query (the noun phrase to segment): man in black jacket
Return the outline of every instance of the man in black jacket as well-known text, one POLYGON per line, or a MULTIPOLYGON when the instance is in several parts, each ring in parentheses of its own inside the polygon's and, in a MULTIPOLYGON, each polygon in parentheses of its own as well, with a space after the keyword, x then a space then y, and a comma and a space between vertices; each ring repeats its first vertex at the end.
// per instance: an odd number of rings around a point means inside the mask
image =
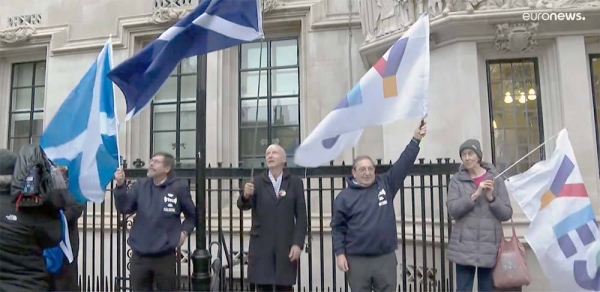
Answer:
POLYGON ((347 273, 349 285, 352 291, 371 291, 384 292, 397 290, 397 260, 395 252, 398 246, 397 237, 396 217, 393 202, 420 150, 419 143, 426 133, 426 127, 423 122, 415 131, 414 136, 399 158, 386 173, 376 175, 373 160, 368 156, 361 156, 356 158, 352 170, 352 176, 347 179, 348 187, 338 194, 334 201, 333 212, 333 217, 331 222, 334 251, 338 268, 347 273))
POLYGON ((251 284, 255 285, 258 291, 292 292, 297 279, 298 265, 307 232, 307 215, 304 184, 301 178, 291 174, 285 169, 286 155, 285 150, 280 146, 275 144, 268 147, 265 154, 265 160, 268 170, 253 178, 253 182, 245 184, 243 193, 238 198, 237 205, 240 210, 252 210, 252 227, 250 233, 250 238, 248 256, 248 279, 251 284))
POLYGON ((136 213, 129 239, 129 244, 133 252, 130 271, 132 291, 152 291, 154 281, 159 291, 176 291, 176 249, 182 246, 188 236, 195 228, 196 209, 191 197, 190 191, 186 182, 181 181, 172 173, 175 163, 174 157, 167 153, 160 152, 152 156, 148 171, 148 178, 139 180, 128 189, 125 183, 125 176, 122 169, 116 170, 115 177, 117 186, 114 191, 115 205, 118 211, 124 214, 131 214, 136 213), (181 212, 186 216, 185 220, 181 223, 181 212))
POLYGON ((11 197, 11 180, 14 172, 17 156, 9 150, 0 149, 0 292, 15 292, 48 291, 47 273, 42 253, 43 249, 55 246, 61 241, 61 222, 58 211, 51 208, 22 208, 18 210, 11 197))

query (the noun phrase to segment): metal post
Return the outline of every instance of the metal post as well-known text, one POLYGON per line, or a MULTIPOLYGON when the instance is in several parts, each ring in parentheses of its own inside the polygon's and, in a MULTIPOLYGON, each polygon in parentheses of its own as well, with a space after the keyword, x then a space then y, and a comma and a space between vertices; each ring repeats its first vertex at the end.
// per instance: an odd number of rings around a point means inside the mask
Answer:
POLYGON ((196 229, 196 249, 192 255, 193 266, 192 283, 192 291, 207 292, 210 288, 210 276, 209 272, 210 260, 210 255, 207 249, 206 234, 206 189, 205 185, 206 181, 206 103, 207 71, 207 59, 206 54, 197 56, 196 117, 196 149, 197 153, 196 158, 196 208, 197 212, 196 229))

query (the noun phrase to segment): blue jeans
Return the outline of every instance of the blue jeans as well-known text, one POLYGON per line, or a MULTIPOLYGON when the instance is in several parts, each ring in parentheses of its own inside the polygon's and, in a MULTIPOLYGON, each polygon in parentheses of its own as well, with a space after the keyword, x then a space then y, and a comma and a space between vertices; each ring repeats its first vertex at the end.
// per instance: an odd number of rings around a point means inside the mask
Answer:
POLYGON ((456 292, 473 292, 474 277, 477 270, 478 287, 477 291, 482 292, 493 292, 493 285, 492 268, 477 268, 473 266, 468 266, 456 264, 456 292))

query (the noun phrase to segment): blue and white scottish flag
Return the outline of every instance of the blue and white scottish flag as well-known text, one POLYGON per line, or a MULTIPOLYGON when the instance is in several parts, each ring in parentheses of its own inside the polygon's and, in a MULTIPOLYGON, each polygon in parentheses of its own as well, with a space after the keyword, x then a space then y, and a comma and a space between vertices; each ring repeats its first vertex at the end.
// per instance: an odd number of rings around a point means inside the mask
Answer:
POLYGON ((125 96, 127 107, 127 116, 125 120, 129 120, 140 112, 149 103, 171 73, 182 59, 197 55, 201 55, 235 46, 243 43, 250 42, 263 37, 262 24, 262 5, 261 0, 201 0, 199 6, 162 34, 155 40, 134 56, 120 64, 109 73, 109 77, 121 90, 125 96))
POLYGON ((41 138, 40 145, 50 160, 57 164, 68 167, 69 190, 77 200, 83 202, 90 201, 98 203, 104 200, 107 185, 112 180, 114 173, 119 165, 119 155, 117 135, 118 121, 116 116, 113 85, 107 74, 111 70, 112 58, 112 46, 109 39, 93 64, 62 104, 46 128, 41 138))

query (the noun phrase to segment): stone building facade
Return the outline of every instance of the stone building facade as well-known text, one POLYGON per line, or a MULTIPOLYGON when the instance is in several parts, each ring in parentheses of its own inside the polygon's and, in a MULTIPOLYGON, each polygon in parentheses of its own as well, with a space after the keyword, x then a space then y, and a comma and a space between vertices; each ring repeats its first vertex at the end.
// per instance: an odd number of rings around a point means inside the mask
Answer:
MULTIPOLYGON (((423 12, 429 12, 431 23, 431 75, 428 126, 429 131, 419 157, 430 159, 450 157, 458 160, 458 145, 467 138, 481 139, 484 150, 484 159, 491 160, 500 168, 505 168, 564 128, 568 129, 582 175, 595 210, 600 215, 599 151, 600 147, 600 3, 592 0, 263 0, 265 41, 244 45, 208 54, 207 131, 207 161, 212 164, 259 163, 268 143, 280 143, 291 156, 295 148, 377 60, 423 12), (256 114, 257 94, 259 98, 258 118, 256 114), (257 125, 259 138, 254 140, 257 125)), ((108 37, 112 37, 115 65, 133 55, 196 5, 198 0, 101 0, 95 1, 57 0, 0 1, 0 147, 18 149, 21 145, 38 141, 44 127, 97 55, 108 37)), ((153 151, 171 151, 182 164, 194 163, 196 66, 195 57, 182 62, 156 95, 154 103, 138 117, 121 125, 120 145, 127 160, 147 159, 153 151)), ((418 121, 402 121, 366 130, 356 148, 345 151, 336 162, 350 161, 355 154, 366 154, 388 161, 395 159, 408 141, 418 121)), ((523 171, 553 151, 554 144, 550 142, 509 171, 509 175, 523 171)), ((532 251, 527 255, 535 281, 525 291, 540 291, 549 288, 532 251)), ((529 222, 515 203, 514 220, 520 237, 529 222)), ((121 92, 116 89, 119 116, 124 117, 125 105, 121 92)))

